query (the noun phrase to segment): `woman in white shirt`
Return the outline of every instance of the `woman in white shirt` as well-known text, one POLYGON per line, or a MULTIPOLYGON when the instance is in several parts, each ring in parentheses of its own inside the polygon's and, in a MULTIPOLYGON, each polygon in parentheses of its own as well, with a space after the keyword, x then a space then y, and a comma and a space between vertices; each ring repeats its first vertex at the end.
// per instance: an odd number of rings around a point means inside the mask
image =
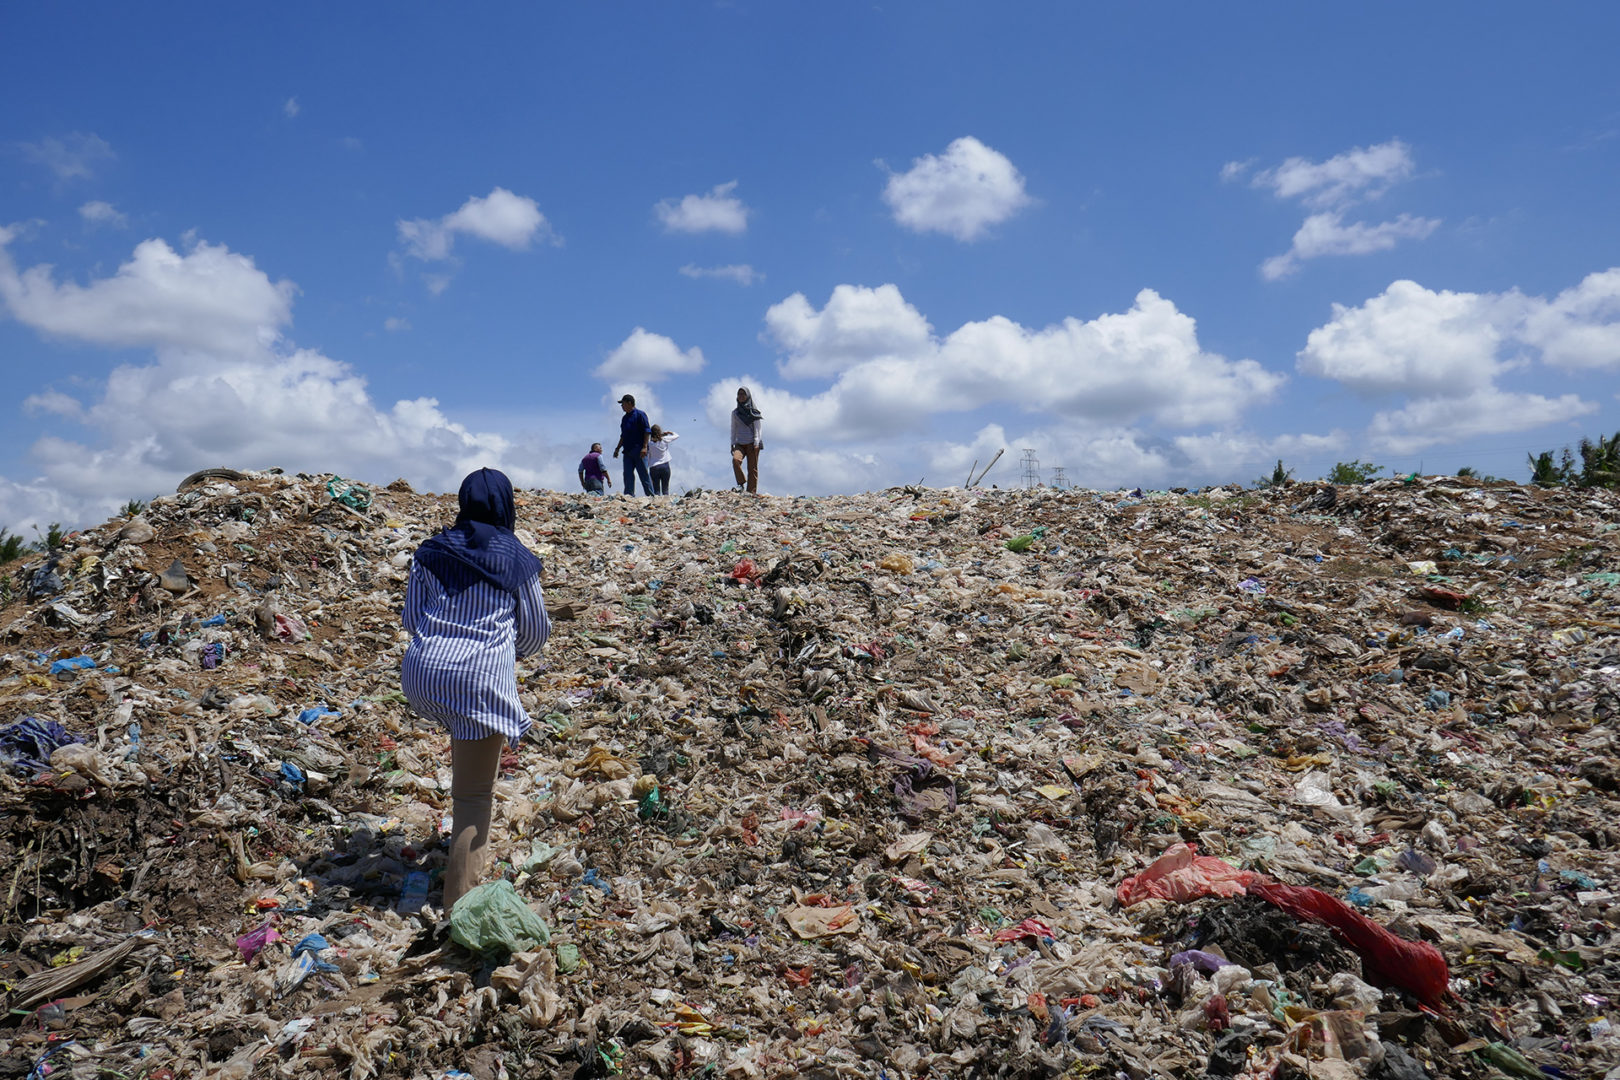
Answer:
POLYGON ((671 460, 669 444, 678 438, 678 434, 672 431, 665 431, 655 423, 650 430, 648 464, 653 486, 652 493, 656 495, 669 495, 670 464, 671 460))

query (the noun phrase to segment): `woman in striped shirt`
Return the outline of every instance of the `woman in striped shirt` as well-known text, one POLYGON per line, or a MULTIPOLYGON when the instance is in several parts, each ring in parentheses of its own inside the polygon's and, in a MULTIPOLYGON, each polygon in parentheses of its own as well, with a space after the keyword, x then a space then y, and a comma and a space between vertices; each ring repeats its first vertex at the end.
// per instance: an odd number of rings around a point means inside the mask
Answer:
POLYGON ((402 663, 402 691, 417 714, 442 723, 451 736, 453 825, 442 899, 445 914, 480 878, 492 813, 492 793, 504 745, 516 745, 531 723, 518 698, 515 660, 539 652, 550 630, 540 583, 543 565, 514 535, 516 512, 512 484, 502 472, 482 468, 466 477, 459 491, 459 512, 454 525, 425 541, 415 553, 406 593, 402 623, 412 638, 402 663))

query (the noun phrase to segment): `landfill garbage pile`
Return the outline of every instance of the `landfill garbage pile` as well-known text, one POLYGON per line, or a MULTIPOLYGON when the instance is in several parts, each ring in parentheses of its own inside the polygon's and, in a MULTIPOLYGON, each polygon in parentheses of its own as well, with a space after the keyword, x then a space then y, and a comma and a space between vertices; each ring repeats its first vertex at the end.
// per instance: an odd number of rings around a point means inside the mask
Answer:
POLYGON ((336 477, 211 471, 127 519, 71 536, 64 548, 4 568, 0 631, 0 1077, 1006 1077, 1620 1077, 1616 716, 1620 702, 1620 498, 1428 477, 1358 486, 1134 493, 902 489, 849 497, 779 498, 703 492, 651 501, 519 492, 519 537, 545 559, 552 641, 518 673, 535 729, 503 762, 490 873, 443 927, 437 906, 449 824, 447 736, 413 717, 399 692, 402 594, 413 549, 454 516, 454 497, 358 487, 336 477))

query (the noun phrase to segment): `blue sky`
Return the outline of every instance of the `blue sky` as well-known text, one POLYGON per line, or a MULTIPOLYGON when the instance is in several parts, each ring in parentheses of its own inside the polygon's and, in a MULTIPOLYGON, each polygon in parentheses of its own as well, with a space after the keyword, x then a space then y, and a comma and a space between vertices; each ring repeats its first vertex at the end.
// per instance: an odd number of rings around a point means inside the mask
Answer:
POLYGON ((616 438, 616 394, 630 386, 676 431, 675 486, 726 482, 725 411, 745 381, 766 413, 762 487, 777 494, 962 482, 971 461, 1010 450, 992 481, 1013 482, 1023 446, 1083 484, 1163 486, 1254 479, 1281 456, 1307 477, 1354 457, 1405 470, 1475 468, 1520 478, 1526 453, 1620 427, 1620 221, 1612 210, 1620 163, 1620 83, 1611 76, 1620 12, 1613 4, 1517 5, 1207 6, 887 4, 730 4, 361 8, 15 8, 0 42, 0 338, 6 440, 0 446, 0 525, 90 520, 206 465, 325 470, 447 491, 469 467, 495 463, 521 484, 568 488, 587 443, 616 438))

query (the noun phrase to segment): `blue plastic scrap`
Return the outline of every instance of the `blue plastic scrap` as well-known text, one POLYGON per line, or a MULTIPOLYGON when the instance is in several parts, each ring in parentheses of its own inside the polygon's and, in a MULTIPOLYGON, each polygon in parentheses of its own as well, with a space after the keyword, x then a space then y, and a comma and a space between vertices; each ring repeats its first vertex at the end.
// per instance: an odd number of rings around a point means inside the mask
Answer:
POLYGON ((319 960, 319 954, 331 946, 322 934, 315 932, 307 935, 298 941, 292 949, 292 955, 297 956, 307 953, 315 960, 314 966, 315 970, 325 972, 335 972, 339 970, 336 965, 319 960))
POLYGON ((600 877, 598 872, 594 867, 585 871, 582 880, 583 884, 600 890, 605 896, 610 898, 614 896, 614 891, 611 883, 600 877))
POLYGON ((307 778, 300 768, 292 762, 283 762, 279 769, 281 778, 296 787, 302 787, 305 783, 307 778))
POLYGON ((226 616, 222 613, 210 617, 201 621, 199 625, 203 627, 213 627, 226 625, 226 616))
POLYGON ((0 762, 8 771, 21 776, 31 775, 48 769, 51 754, 62 746, 84 742, 84 738, 70 733, 57 721, 27 717, 0 729, 0 762))
POLYGON ((304 710, 299 715, 298 720, 307 725, 314 724, 319 718, 330 716, 341 716, 339 711, 328 709, 327 704, 323 702, 304 710))
POLYGON ((54 661, 50 667, 50 675, 56 675, 62 672, 77 669, 92 669, 96 667, 95 661, 89 656, 82 655, 74 658, 66 658, 54 661))

